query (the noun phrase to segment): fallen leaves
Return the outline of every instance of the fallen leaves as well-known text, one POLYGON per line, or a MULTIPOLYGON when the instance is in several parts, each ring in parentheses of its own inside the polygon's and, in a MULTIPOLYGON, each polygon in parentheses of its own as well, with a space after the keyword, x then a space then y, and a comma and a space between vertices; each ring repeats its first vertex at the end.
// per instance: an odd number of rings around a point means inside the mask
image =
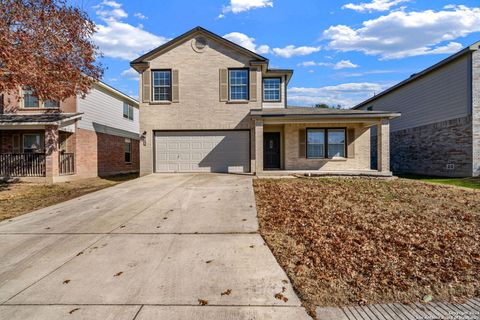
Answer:
POLYGON ((288 303, 288 298, 286 297, 281 293, 276 293, 274 297, 278 300, 280 300, 286 303, 287 301, 288 303))
POLYGON ((70 309, 69 314, 72 314, 77 311, 81 309, 79 308, 75 308, 71 310, 70 309))
POLYGON ((231 294, 232 290, 231 289, 227 289, 226 291, 221 293, 221 296, 227 295, 227 296, 231 294))
POLYGON ((480 193, 438 185, 432 185, 401 179, 388 181, 373 179, 326 179, 255 180, 254 184, 261 232, 275 256, 292 280, 294 286, 305 304, 326 306, 370 303, 422 301, 424 296, 431 295, 437 300, 455 301, 459 299, 480 295, 480 193))
POLYGON ((204 306, 208 305, 209 301, 208 303, 208 300, 202 299, 198 299, 198 302, 200 306, 204 306))
POLYGON ((115 275, 114 273, 114 277, 118 277, 122 275, 123 273, 123 271, 119 271, 121 272, 117 272, 115 275))
POLYGON ((63 284, 67 284, 72 280, 67 279, 63 281, 63 284))

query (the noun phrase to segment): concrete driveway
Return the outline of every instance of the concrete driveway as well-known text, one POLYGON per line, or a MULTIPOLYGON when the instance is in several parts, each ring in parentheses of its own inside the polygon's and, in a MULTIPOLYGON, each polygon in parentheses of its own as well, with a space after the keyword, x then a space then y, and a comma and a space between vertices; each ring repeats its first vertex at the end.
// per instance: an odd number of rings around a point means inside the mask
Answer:
POLYGON ((240 175, 190 174, 158 175, 141 178, 0 223, 0 319, 113 319, 118 320, 179 319, 309 319, 296 296, 288 279, 259 234, 251 177, 240 175), (279 292, 289 300, 280 300, 275 297, 279 292), (205 306, 198 305, 203 300, 209 303, 205 306))

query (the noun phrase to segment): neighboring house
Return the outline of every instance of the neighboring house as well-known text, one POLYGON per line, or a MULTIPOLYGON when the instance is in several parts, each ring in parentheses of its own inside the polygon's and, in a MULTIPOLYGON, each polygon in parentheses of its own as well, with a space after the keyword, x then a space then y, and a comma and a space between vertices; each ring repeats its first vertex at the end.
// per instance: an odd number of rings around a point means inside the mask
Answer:
POLYGON ((17 94, 0 94, 0 178, 22 177, 37 181, 54 182, 139 171, 139 118, 138 101, 101 82, 94 84, 89 93, 83 97, 71 97, 62 102, 52 101, 41 101, 27 88, 19 89, 17 94))
POLYGON ((436 64, 416 74, 394 86, 354 107, 355 110, 392 110, 401 112, 402 117, 391 122, 391 162, 392 170, 397 173, 408 173, 441 176, 459 177, 480 176, 480 41, 470 46, 436 64))
POLYGON ((357 174, 362 173, 390 175, 388 156, 389 141, 389 120, 398 116, 398 113, 375 111, 330 110, 315 108, 286 108, 287 85, 294 71, 269 68, 267 59, 202 28, 197 27, 131 62, 131 66, 141 74, 140 89, 140 130, 143 134, 141 147, 140 171, 142 176, 154 172, 226 172, 268 174, 270 170, 281 170, 291 172, 306 171, 357 174), (370 130, 371 126, 378 126, 381 144, 379 171, 370 170, 370 130))

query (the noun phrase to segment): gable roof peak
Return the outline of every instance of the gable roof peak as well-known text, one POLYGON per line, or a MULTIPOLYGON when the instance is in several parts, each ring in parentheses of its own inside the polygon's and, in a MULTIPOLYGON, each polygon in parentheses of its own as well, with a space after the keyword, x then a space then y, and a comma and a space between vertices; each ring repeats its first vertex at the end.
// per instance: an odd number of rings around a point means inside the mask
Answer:
POLYGON ((268 63, 268 59, 248 49, 243 47, 208 30, 200 26, 197 26, 192 29, 176 37, 154 49, 144 54, 138 58, 130 62, 130 65, 133 67, 144 64, 147 62, 146 60, 154 55, 166 50, 176 44, 183 40, 188 38, 196 33, 200 32, 218 41, 223 43, 232 48, 251 56, 256 60, 268 63))

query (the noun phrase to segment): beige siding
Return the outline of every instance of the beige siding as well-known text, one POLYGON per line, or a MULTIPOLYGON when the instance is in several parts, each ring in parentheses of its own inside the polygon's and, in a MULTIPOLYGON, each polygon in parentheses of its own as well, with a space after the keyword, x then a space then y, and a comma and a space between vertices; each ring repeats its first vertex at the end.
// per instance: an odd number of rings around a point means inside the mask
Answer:
POLYGON ((385 95, 362 107, 363 110, 372 105, 374 110, 398 111, 402 113, 401 117, 391 121, 391 132, 399 130, 466 116, 470 114, 469 102, 470 92, 469 65, 469 56, 468 54, 452 62, 385 95))
POLYGON ((355 158, 333 159, 308 159, 299 157, 299 130, 314 127, 339 127, 338 123, 326 124, 321 123, 317 125, 313 124, 287 124, 284 126, 285 146, 285 170, 321 170, 325 171, 334 170, 370 170, 370 128, 358 125, 349 127, 355 127, 355 158))
MULTIPOLYGON (((209 38, 207 48, 201 53, 192 50, 191 39, 187 40, 159 56, 152 58, 148 72, 153 69, 177 69, 179 73, 179 102, 168 104, 140 103, 140 132, 147 131, 147 141, 145 146, 141 145, 141 174, 151 173, 153 169, 153 145, 152 131, 157 130, 204 130, 227 129, 250 129, 249 110, 261 108, 261 86, 257 85, 257 98, 256 102, 238 103, 220 102, 219 70, 223 68, 249 67, 252 58, 241 54, 209 38)), ((261 71, 258 67, 257 76, 257 83, 261 83, 261 71)), ((144 88, 140 83, 140 89, 144 88)))

